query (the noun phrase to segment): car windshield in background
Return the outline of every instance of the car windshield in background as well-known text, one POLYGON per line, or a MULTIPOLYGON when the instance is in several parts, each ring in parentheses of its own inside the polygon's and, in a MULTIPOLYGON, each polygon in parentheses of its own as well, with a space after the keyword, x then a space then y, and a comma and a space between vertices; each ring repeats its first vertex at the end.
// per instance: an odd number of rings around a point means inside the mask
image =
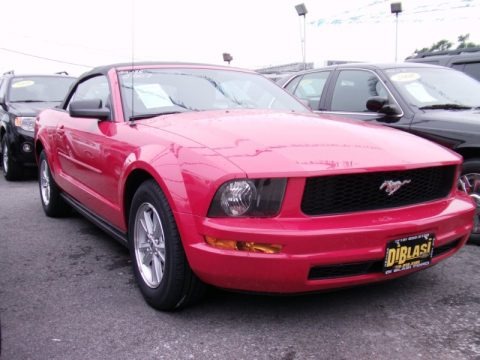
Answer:
POLYGON ((71 77, 47 76, 37 76, 33 77, 17 77, 12 79, 8 93, 8 102, 61 102, 64 98, 70 86, 75 79, 71 77))
POLYGON ((179 112, 230 109, 271 109, 294 112, 309 112, 308 109, 269 80, 259 75, 242 72, 225 70, 195 69, 141 69, 137 70, 120 71, 119 75, 125 114, 126 119, 146 117, 179 112))
POLYGON ((448 69, 438 68, 396 68, 386 70, 387 75, 393 84, 407 101, 412 105, 422 109, 436 109, 457 110, 480 107, 480 82, 460 72, 448 69))

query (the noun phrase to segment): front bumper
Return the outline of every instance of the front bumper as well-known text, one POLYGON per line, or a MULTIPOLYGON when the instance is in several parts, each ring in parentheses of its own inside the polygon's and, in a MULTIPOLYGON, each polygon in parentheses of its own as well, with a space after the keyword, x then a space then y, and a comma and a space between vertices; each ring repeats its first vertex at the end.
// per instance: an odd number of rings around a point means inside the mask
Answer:
POLYGON ((300 293, 352 286, 396 278, 419 270, 410 270, 384 275, 382 266, 388 242, 408 236, 426 233, 434 233, 436 238, 434 248, 438 250, 431 262, 431 266, 455 253, 464 245, 472 228, 475 207, 467 196, 458 192, 453 198, 421 205, 392 210, 319 217, 279 217, 271 219, 221 219, 201 218, 186 214, 177 214, 188 260, 194 272, 205 282, 221 288, 268 293, 300 293), (283 245, 282 252, 275 254, 266 254, 217 249, 205 243, 205 236, 241 241, 250 241, 283 245), (319 269, 346 267, 355 264, 373 264, 368 271, 335 273, 330 277, 326 276, 316 277, 319 269))
POLYGON ((27 167, 35 167, 36 163, 34 153, 34 144, 33 133, 25 131, 21 129, 16 128, 13 132, 7 132, 7 141, 9 148, 11 157, 13 161, 27 167))

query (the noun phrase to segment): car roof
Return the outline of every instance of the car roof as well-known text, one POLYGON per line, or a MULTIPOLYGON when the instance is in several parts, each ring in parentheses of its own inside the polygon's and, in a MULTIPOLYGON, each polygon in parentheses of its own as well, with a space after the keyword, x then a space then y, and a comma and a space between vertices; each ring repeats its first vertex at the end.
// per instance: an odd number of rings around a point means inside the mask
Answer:
POLYGON ((333 66, 340 69, 343 68, 365 68, 385 70, 385 69, 404 68, 416 68, 420 67, 431 68, 437 68, 441 66, 429 64, 425 64, 406 62, 400 63, 350 63, 333 66))
POLYGON ((383 70, 399 68, 444 68, 446 67, 431 64, 421 63, 406 62, 398 63, 364 63, 357 62, 353 63, 349 63, 333 65, 291 73, 277 80, 277 84, 283 86, 292 79, 297 76, 306 74, 313 73, 325 70, 346 69, 358 69, 379 70, 383 70))
POLYGON ((373 69, 377 69, 381 70, 399 68, 417 68, 421 67, 426 68, 442 68, 441 66, 429 64, 421 63, 403 62, 401 63, 348 63, 328 66, 304 71, 296 73, 294 74, 315 72, 320 70, 331 69, 354 68, 373 69))
POLYGON ((431 57, 449 57, 458 56, 459 58, 463 57, 467 57, 478 55, 480 52, 480 47, 470 47, 468 48, 464 48, 456 49, 441 51, 434 51, 420 52, 406 58, 406 60, 419 59, 423 59, 431 57))
POLYGON ((199 63, 177 62, 131 62, 129 63, 119 63, 104 65, 96 67, 85 73, 80 76, 79 79, 83 79, 95 75, 101 74, 106 75, 112 69, 121 69, 149 67, 177 67, 181 66, 190 67, 206 67, 216 69, 234 70, 254 73, 254 71, 227 66, 199 63))

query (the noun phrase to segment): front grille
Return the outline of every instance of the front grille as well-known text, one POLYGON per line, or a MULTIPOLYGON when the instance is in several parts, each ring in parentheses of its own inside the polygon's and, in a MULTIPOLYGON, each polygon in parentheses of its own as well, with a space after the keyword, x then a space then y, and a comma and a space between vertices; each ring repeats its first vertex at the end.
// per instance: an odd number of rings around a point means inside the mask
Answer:
POLYGON ((399 171, 339 175, 307 178, 301 205, 302 212, 308 215, 323 215, 391 208, 410 205, 439 199, 447 197, 452 188, 456 170, 455 165, 399 171), (380 189, 383 183, 388 181, 405 182, 402 186, 392 194, 388 195, 386 187, 380 189))
MULTIPOLYGON (((318 280, 361 275, 375 273, 383 273, 384 260, 379 260, 377 261, 373 261, 358 263, 354 263, 320 266, 312 267, 309 272, 308 276, 308 280, 318 280)), ((433 258, 445 253, 457 247, 461 239, 457 239, 439 247, 434 247, 433 254, 433 258)))
POLYGON ((377 273, 382 271, 383 267, 383 261, 374 261, 376 262, 371 262, 348 264, 344 264, 325 266, 314 267, 310 269, 308 277, 309 280, 332 278, 351 276, 355 276, 372 273, 377 273))

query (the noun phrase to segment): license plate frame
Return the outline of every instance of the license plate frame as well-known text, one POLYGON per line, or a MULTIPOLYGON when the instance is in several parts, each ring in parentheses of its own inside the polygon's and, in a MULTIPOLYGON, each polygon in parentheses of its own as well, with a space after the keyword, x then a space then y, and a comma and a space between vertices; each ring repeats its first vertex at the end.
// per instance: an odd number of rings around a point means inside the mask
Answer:
POLYGON ((392 274, 417 268, 427 266, 431 263, 435 240, 435 233, 424 233, 422 234, 414 235, 394 240, 388 243, 386 247, 383 270, 385 275, 392 274))

